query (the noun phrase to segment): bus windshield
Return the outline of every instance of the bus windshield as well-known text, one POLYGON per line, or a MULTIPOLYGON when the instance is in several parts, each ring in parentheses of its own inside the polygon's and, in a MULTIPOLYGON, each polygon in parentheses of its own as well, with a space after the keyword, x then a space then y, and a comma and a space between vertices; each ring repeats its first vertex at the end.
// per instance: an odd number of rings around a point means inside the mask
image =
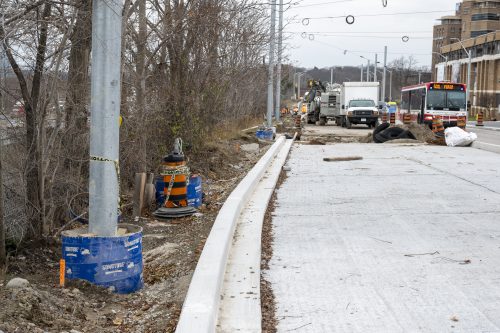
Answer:
POLYGON ((349 107, 375 107, 375 102, 371 100, 351 100, 349 104, 349 107))
POLYGON ((465 109, 465 92, 459 91, 448 91, 447 94, 447 107, 451 110, 460 111, 460 109, 465 109))
POLYGON ((465 109, 465 92, 461 91, 454 91, 434 90, 430 90, 427 94, 427 109, 434 110, 439 110, 448 109, 454 111, 460 111, 460 109, 465 109))

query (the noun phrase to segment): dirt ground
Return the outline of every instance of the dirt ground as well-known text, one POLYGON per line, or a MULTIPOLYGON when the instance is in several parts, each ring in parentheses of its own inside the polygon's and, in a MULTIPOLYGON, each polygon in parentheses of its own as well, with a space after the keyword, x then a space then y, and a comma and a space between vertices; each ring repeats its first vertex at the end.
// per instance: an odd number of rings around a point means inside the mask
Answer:
POLYGON ((59 288, 59 260, 61 256, 61 244, 58 238, 51 239, 48 245, 41 248, 26 249, 9 258, 9 269, 5 281, 0 281, 0 330, 5 333, 58 332, 130 332, 145 333, 174 332, 185 295, 198 259, 219 209, 232 190, 269 147, 269 143, 258 141, 250 134, 209 145, 205 155, 190 159, 189 165, 192 171, 201 175, 203 180, 204 204, 194 216, 174 220, 160 221, 151 216, 136 220, 125 217, 124 222, 140 225, 143 229, 144 288, 138 292, 127 295, 117 295, 83 281, 72 281, 63 288, 59 288), (30 283, 28 287, 17 289, 5 289, 6 282, 15 277, 27 279, 30 283), (245 151, 246 144, 258 143, 258 150, 245 151))
MULTIPOLYGON (((61 289, 58 284, 61 249, 60 238, 50 239, 47 246, 24 250, 9 258, 9 270, 5 281, 0 281, 0 333, 63 332, 73 333, 84 332, 123 332, 146 333, 174 332, 185 295, 198 259, 219 209, 233 189, 269 147, 269 143, 256 140, 254 134, 249 133, 208 145, 204 154, 188 160, 193 173, 201 174, 203 180, 204 204, 194 216, 175 220, 159 221, 150 215, 137 220, 125 216, 124 222, 140 225, 143 229, 144 288, 138 292, 127 295, 117 295, 83 281, 72 281, 61 289), (5 289, 6 282, 15 277, 19 277, 29 280, 29 286, 21 289, 5 289), (258 149, 247 149, 251 143, 258 144, 258 149)), ((370 142, 371 130, 361 129, 345 130, 332 124, 321 127, 312 125, 302 126, 301 144, 333 144, 351 142, 370 142)), ((275 332, 274 300, 271 285, 262 278, 263 331, 275 332)), ((263 234, 263 270, 272 255, 272 226, 270 216, 274 207, 271 202, 265 223, 263 234)), ((281 131, 291 136, 297 131, 293 117, 286 115, 281 131)), ((426 142, 429 130, 412 128, 420 141, 426 142)))

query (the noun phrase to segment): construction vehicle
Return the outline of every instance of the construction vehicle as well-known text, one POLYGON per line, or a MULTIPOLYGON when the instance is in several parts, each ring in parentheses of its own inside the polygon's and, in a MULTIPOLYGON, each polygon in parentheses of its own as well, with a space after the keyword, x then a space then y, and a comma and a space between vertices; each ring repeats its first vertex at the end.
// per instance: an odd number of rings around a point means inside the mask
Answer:
POLYGON ((320 120, 321 96, 326 90, 324 86, 321 81, 312 80, 308 80, 308 84, 309 90, 304 96, 303 105, 307 106, 306 114, 307 124, 314 124, 320 120))
POLYGON ((378 124, 379 109, 376 102, 378 100, 379 82, 344 82, 341 87, 341 98, 342 104, 335 116, 335 123, 339 126, 351 128, 352 124, 365 124, 371 127, 376 127, 378 124))
POLYGON ((314 119, 316 120, 320 126, 326 125, 329 120, 335 120, 336 114, 340 113, 341 107, 341 85, 328 83, 325 92, 321 94, 321 101, 318 119, 314 119))

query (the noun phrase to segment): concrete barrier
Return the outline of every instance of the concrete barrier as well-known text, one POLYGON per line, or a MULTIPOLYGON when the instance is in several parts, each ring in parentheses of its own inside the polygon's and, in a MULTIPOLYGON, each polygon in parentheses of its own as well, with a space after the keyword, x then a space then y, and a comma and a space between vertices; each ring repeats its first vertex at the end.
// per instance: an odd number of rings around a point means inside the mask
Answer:
POLYGON ((232 242, 237 219, 267 168, 271 163, 286 141, 284 136, 280 136, 264 155, 250 171, 229 196, 219 212, 211 231, 208 237, 194 273, 183 306, 178 324, 175 333, 210 333, 215 332, 221 294, 221 290, 228 257, 232 242))

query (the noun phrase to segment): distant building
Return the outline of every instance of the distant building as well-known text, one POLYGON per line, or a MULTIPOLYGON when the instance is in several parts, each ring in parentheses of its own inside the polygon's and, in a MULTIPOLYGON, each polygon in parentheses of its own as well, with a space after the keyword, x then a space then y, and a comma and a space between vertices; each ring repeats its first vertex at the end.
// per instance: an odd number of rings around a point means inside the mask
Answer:
POLYGON ((433 29, 432 66, 431 68, 435 68, 435 64, 442 61, 443 58, 439 55, 441 47, 453 43, 451 39, 454 38, 461 38, 461 18, 457 16, 445 16, 440 18, 441 24, 435 25, 433 29))
POLYGON ((455 16, 445 16, 439 19, 441 23, 434 26, 432 58, 433 80, 437 81, 446 80, 457 82, 466 83, 467 79, 468 56, 457 39, 461 40, 463 45, 472 56, 471 67, 471 80, 469 89, 470 114, 474 115, 481 110, 487 119, 500 119, 500 0, 465 0, 457 4, 455 16))
POLYGON ((457 14, 461 19, 462 28, 461 29, 461 40, 476 37, 495 31, 500 30, 500 0, 463 0, 463 2, 457 5, 457 14))

